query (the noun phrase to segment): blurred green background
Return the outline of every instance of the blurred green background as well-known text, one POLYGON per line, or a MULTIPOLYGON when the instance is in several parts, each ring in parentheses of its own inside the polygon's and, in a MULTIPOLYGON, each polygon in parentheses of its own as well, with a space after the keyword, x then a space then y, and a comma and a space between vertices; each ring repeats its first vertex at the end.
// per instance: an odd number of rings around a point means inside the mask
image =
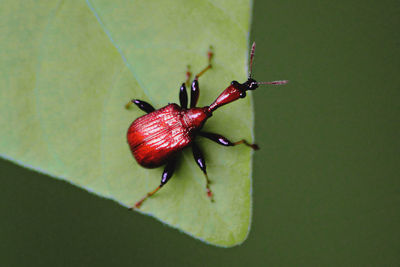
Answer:
POLYGON ((100 198, 68 184, 20 167, 4 160, 0 160, 0 238, 0 266, 101 266, 122 265, 151 266, 155 265, 212 266, 227 264, 232 266, 257 265, 289 266, 400 265, 400 142, 399 137, 400 55, 400 1, 297 1, 258 1, 254 2, 253 25, 250 39, 257 42, 255 77, 259 80, 289 79, 291 84, 280 87, 260 87, 255 93, 256 127, 256 140, 262 149, 255 154, 253 185, 254 203, 252 228, 248 240, 240 246, 228 249, 210 246, 168 227, 149 217, 131 212, 111 201, 100 198))

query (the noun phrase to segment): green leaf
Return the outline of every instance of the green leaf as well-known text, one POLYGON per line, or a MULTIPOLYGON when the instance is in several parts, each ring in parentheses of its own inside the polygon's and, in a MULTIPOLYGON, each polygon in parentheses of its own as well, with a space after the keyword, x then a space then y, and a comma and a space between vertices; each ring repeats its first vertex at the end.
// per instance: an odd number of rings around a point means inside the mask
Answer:
MULTIPOLYGON (((243 81, 246 77, 250 12, 250 0, 242 0, 235 3, 226 0, 202 1, 124 1, 89 0, 85 1, 9 1, 0 8, 0 69, 0 155, 24 166, 67 181, 101 196, 112 199, 127 207, 132 205, 160 182, 162 168, 146 169, 139 166, 132 156, 126 141, 126 131, 132 121, 144 113, 137 109, 126 110, 123 105, 133 98, 145 100, 159 108, 170 102, 178 102, 179 85, 184 81, 186 65, 190 64, 194 73, 206 66, 206 53, 209 45, 213 45, 215 54, 213 69, 200 79, 201 94, 199 105, 209 105, 232 80, 243 81)), ((211 203, 206 195, 204 176, 194 161, 190 149, 184 150, 181 161, 171 181, 153 197, 144 203, 140 211, 205 242, 221 246, 232 246, 243 242, 248 233, 251 217, 251 150, 244 146, 223 147, 199 137, 198 141, 205 155, 212 189, 215 195, 215 203, 211 203)), ((247 139, 252 140, 253 119, 251 96, 219 109, 205 126, 205 130, 222 134, 232 140, 247 139)))

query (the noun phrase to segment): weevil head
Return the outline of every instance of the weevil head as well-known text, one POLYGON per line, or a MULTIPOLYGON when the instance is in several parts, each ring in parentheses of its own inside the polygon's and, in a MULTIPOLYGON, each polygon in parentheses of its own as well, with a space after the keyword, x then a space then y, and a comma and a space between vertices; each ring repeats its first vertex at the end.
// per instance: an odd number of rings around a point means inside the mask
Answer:
POLYGON ((257 81, 252 78, 249 77, 247 81, 243 83, 240 83, 236 81, 232 81, 231 84, 233 87, 241 92, 240 94, 240 98, 244 98, 246 95, 246 91, 250 90, 254 90, 259 87, 258 86, 257 81))
POLYGON ((248 77, 247 81, 242 84, 240 84, 243 91, 252 90, 254 90, 260 86, 258 85, 264 85, 262 84, 269 85, 280 85, 285 84, 289 81, 285 80, 281 80, 269 82, 258 82, 252 78, 253 60, 254 62, 255 49, 256 45, 254 41, 251 48, 250 57, 249 70, 248 77))
POLYGON ((254 90, 259 87, 258 86, 257 81, 252 78, 248 78, 248 79, 245 83, 241 84, 243 88, 247 91, 248 90, 254 90))

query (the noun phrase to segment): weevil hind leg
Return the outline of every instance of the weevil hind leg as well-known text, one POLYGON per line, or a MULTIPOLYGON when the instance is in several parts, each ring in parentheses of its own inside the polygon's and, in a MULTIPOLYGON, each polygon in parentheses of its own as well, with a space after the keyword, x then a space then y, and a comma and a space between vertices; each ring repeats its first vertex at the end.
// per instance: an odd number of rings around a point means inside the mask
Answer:
POLYGON ((253 149, 254 150, 258 150, 259 148, 260 147, 256 144, 252 144, 247 141, 244 139, 241 140, 236 142, 232 142, 225 137, 221 135, 213 133, 205 132, 199 132, 199 135, 207 138, 221 145, 226 146, 235 146, 241 144, 243 144, 253 149))
POLYGON ((211 181, 209 180, 208 175, 206 169, 206 165, 203 154, 202 153, 199 147, 194 143, 192 145, 192 150, 195 161, 202 171, 205 177, 206 181, 206 188, 207 196, 210 198, 211 202, 214 202, 213 194, 210 188, 211 181))
POLYGON ((174 158, 167 163, 165 167, 161 178, 161 182, 159 186, 155 189, 152 191, 148 193, 141 199, 137 202, 136 202, 134 206, 129 209, 139 209, 145 200, 152 196, 158 191, 169 181, 173 174, 175 169, 175 165, 176 161, 175 158, 174 158))
POLYGON ((142 110, 147 113, 150 113, 154 111, 155 109, 152 105, 144 101, 136 99, 132 99, 132 100, 128 102, 125 106, 126 109, 129 109, 132 104, 132 103, 139 107, 142 110))
POLYGON ((212 64, 211 62, 214 54, 213 51, 212 47, 211 45, 207 54, 208 58, 208 65, 202 70, 197 74, 196 74, 191 86, 191 99, 190 106, 191 108, 196 107, 199 96, 199 84, 198 80, 200 76, 201 76, 208 70, 212 68, 212 64))

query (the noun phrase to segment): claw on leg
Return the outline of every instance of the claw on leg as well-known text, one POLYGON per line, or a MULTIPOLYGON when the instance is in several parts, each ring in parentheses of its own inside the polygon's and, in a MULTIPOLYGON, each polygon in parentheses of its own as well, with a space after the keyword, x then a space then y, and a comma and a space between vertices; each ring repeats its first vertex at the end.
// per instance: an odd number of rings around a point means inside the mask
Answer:
POLYGON ((132 210, 135 209, 139 209, 143 202, 148 198, 155 194, 161 187, 162 186, 158 186, 156 189, 151 192, 147 193, 142 199, 135 203, 136 204, 128 209, 132 210))
POLYGON ((241 144, 245 144, 245 145, 250 147, 254 150, 259 150, 259 146, 256 144, 252 144, 243 139, 243 140, 238 141, 233 143, 235 145, 241 144))
POLYGON ((186 74, 186 78, 185 85, 188 86, 190 85, 190 81, 192 74, 190 70, 190 65, 187 65, 186 74))
POLYGON ((211 68, 212 68, 212 59, 214 54, 213 51, 213 47, 211 46, 210 45, 209 50, 207 53, 208 61, 208 65, 201 71, 196 75, 195 76, 195 80, 199 80, 197 79, 205 73, 205 72, 211 68))
POLYGON ((126 109, 129 109, 132 103, 132 101, 129 101, 125 106, 126 109))
POLYGON ((209 184, 210 186, 211 182, 209 179, 207 174, 205 172, 204 176, 205 174, 206 182, 206 188, 207 196, 210 198, 211 202, 214 202, 213 193, 211 190, 209 184))

